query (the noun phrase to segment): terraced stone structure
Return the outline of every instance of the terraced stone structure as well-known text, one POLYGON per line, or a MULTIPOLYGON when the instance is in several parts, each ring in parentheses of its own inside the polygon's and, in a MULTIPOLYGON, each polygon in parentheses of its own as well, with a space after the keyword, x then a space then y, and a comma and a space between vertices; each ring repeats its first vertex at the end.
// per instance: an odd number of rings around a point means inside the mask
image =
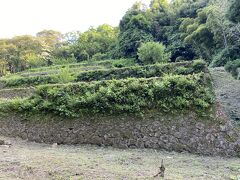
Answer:
MULTIPOLYGON (((122 148, 147 148, 162 149, 181 152, 186 151, 193 153, 207 155, 236 156, 240 156, 240 132, 231 122, 225 114, 220 105, 214 103, 211 80, 207 69, 204 63, 197 61, 163 65, 137 67, 117 68, 105 70, 95 70, 85 71, 76 75, 76 81, 69 84, 58 82, 54 84, 53 80, 51 85, 44 84, 45 81, 39 81, 41 86, 30 84, 34 89, 30 98, 14 99, 16 96, 1 101, 0 108, 0 134, 5 136, 18 137, 32 141, 40 142, 64 144, 92 144, 102 146, 112 146, 122 148)), ((14 82, 5 78, 2 82, 4 88, 11 89, 7 82, 14 82)), ((22 85, 15 81, 13 87, 18 88, 22 85)), ((28 88, 25 83, 24 88, 28 88)))
POLYGON ((198 122, 198 119, 194 115, 170 116, 166 116, 159 114, 152 115, 152 114, 139 119, 135 117, 89 117, 65 121, 67 120, 63 118, 48 117, 44 120, 40 117, 34 117, 34 120, 17 116, 2 117, 0 121, 0 134, 3 135, 13 137, 20 137, 32 141, 39 142, 65 144, 90 144, 102 146, 111 146, 119 148, 145 148, 164 149, 170 151, 174 151, 181 152, 186 151, 197 154, 206 155, 239 156, 240 151, 239 132, 236 131, 232 125, 227 122, 222 121, 221 124, 206 122, 198 122))

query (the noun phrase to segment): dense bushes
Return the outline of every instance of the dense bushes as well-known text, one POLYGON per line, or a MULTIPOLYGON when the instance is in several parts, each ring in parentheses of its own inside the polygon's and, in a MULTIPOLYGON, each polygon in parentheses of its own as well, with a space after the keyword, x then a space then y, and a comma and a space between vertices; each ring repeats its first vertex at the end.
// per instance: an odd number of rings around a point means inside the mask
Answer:
POLYGON ((75 78, 74 77, 71 73, 69 67, 67 67, 62 69, 61 69, 60 73, 56 75, 55 75, 54 79, 55 78, 57 82, 62 83, 66 83, 74 81, 75 78))
MULTIPOLYGON (((200 60, 189 62, 183 62, 163 64, 158 64, 143 66, 136 66, 88 71, 71 73, 76 68, 76 64, 64 66, 59 66, 60 73, 52 75, 22 77, 19 75, 7 77, 0 80, 0 84, 6 87, 25 86, 35 86, 41 84, 45 85, 38 86, 32 97, 27 99, 19 99, 0 103, 0 112, 5 112, 14 111, 28 113, 37 112, 52 113, 69 117, 77 117, 87 115, 92 115, 100 113, 108 115, 109 114, 115 115, 125 113, 141 114, 148 111, 156 110, 163 113, 180 113, 186 111, 193 111, 201 113, 207 112, 213 102, 213 94, 206 78, 207 69, 204 61, 200 60)), ((127 62, 124 60, 114 63, 111 61, 103 61, 99 63, 110 63, 111 67, 121 65, 128 66, 135 61, 127 62)), ((79 67, 85 67, 85 64, 79 67)))
POLYGON ((29 86, 37 85, 41 84, 45 84, 64 83, 68 82, 91 81, 104 80, 119 79, 123 79, 132 77, 139 78, 161 77, 165 74, 191 74, 206 71, 206 67, 204 61, 195 61, 193 62, 187 62, 173 63, 162 65, 137 66, 115 69, 89 71, 77 73, 69 73, 69 71, 63 70, 60 74, 56 75, 37 76, 31 77, 21 77, 4 79, 0 81, 0 82, 4 83, 6 87, 29 86), (66 78, 68 80, 61 80, 66 78))
POLYGON ((239 23, 240 21, 240 11, 239 13, 240 5, 240 1, 238 0, 233 0, 231 5, 229 9, 228 16, 230 20, 236 23, 239 23))
POLYGON ((227 63, 225 66, 226 71, 230 72, 233 76, 234 77, 238 79, 240 78, 240 59, 238 59, 227 63))
POLYGON ((187 74, 198 73, 206 70, 205 62, 201 61, 195 61, 194 63, 190 62, 175 63, 162 65, 160 64, 156 65, 140 66, 131 67, 115 69, 101 70, 95 71, 91 71, 80 73, 77 77, 76 81, 87 81, 108 80, 115 79, 136 78, 142 78, 159 77, 163 76, 165 74, 187 74))
POLYGON ((213 59, 213 60, 210 65, 212 67, 217 67, 224 66, 226 63, 235 59, 239 59, 240 57, 239 50, 240 52, 240 47, 238 46, 231 46, 233 47, 226 48, 219 52, 213 59))
POLYGON ((140 61, 144 64, 151 64, 160 63, 164 63, 168 62, 169 58, 169 57, 165 51, 165 47, 162 43, 152 42, 146 42, 148 43, 144 43, 138 48, 138 52, 137 54, 138 56, 140 61))
POLYGON ((17 101, 10 103, 1 105, 0 109, 4 110, 8 109, 29 112, 35 111, 39 112, 54 112, 55 114, 73 117, 77 117, 89 114, 104 113, 104 114, 133 113, 140 113, 149 110, 158 110, 161 112, 166 112, 171 113, 191 110, 204 112, 211 106, 213 99, 211 90, 207 88, 206 82, 203 80, 204 73, 189 75, 173 75, 165 76, 162 78, 138 79, 117 80, 86 83, 82 83, 61 85, 45 85, 38 87, 38 89, 35 96, 30 99, 25 100, 21 102, 17 101))
POLYGON ((21 72, 16 74, 20 74, 28 72, 38 72, 54 70, 58 70, 62 68, 68 67, 72 69, 73 68, 79 68, 95 66, 100 67, 102 66, 108 68, 122 66, 120 67, 125 67, 132 66, 136 64, 134 59, 120 59, 116 60, 111 60, 93 61, 86 61, 79 63, 68 64, 60 65, 51 66, 39 68, 30 69, 26 71, 21 72))
POLYGON ((97 54, 93 55, 92 60, 96 61, 109 59, 108 55, 104 53, 95 53, 97 54))

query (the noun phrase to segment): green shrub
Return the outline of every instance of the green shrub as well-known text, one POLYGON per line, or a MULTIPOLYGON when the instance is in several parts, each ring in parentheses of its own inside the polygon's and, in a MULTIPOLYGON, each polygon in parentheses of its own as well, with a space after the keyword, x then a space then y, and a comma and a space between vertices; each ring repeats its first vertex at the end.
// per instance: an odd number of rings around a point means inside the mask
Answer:
POLYGON ((196 71, 197 72, 207 70, 206 63, 204 60, 200 59, 193 61, 193 66, 192 64, 194 71, 196 71))
MULTIPOLYGON (((137 113, 142 113, 149 110, 157 110, 160 112, 164 112, 171 113, 185 111, 192 111, 203 112, 210 108, 213 102, 213 98, 211 90, 207 86, 204 80, 204 73, 189 75, 169 75, 162 78, 138 79, 116 80, 85 83, 58 85, 44 85, 37 88, 36 95, 24 102, 25 105, 13 103, 13 110, 17 110, 21 112, 30 112, 34 111, 39 112, 52 112, 58 115, 62 115, 72 117, 79 117, 87 114, 91 115, 100 113, 104 114, 137 113)), ((6 107, 11 108, 11 104, 6 107)), ((0 109, 5 109, 2 105, 0 109)))
POLYGON ((33 54, 32 57, 30 54, 28 57, 24 57, 27 58, 28 65, 27 68, 30 69, 28 68, 33 68, 45 66, 47 65, 47 61, 43 58, 40 58, 33 54))
POLYGON ((238 78, 239 77, 239 73, 238 70, 240 67, 240 59, 238 59, 227 63, 225 66, 225 70, 231 73, 233 77, 238 78))
POLYGON ((103 53, 96 53, 92 58, 92 60, 96 61, 109 59, 108 55, 103 53))
POLYGON ((166 63, 169 59, 169 57, 165 51, 165 46, 163 44, 155 42, 149 42, 142 44, 138 49, 138 53, 137 53, 140 60, 143 64, 149 64, 162 63, 166 63))
POLYGON ((23 112, 23 111, 26 112, 28 111, 29 112, 33 109, 32 104, 33 104, 32 100, 30 100, 25 98, 21 99, 23 98, 16 98, 11 100, 5 101, 1 101, 0 99, 0 112, 4 112, 9 113, 10 111, 23 112))
POLYGON ((81 53, 77 55, 77 60, 80 61, 84 61, 89 60, 90 56, 89 55, 86 51, 85 51, 81 52, 81 53))
POLYGON ((220 67, 225 65, 226 63, 235 59, 239 59, 240 57, 240 52, 239 54, 240 48, 240 47, 236 46, 232 46, 234 47, 231 47, 224 49, 220 52, 214 57, 212 63, 211 61, 210 67, 220 67))
POLYGON ((66 83, 74 81, 75 77, 71 74, 69 67, 64 67, 66 68, 62 68, 60 71, 60 73, 55 76, 56 82, 61 83, 66 83))

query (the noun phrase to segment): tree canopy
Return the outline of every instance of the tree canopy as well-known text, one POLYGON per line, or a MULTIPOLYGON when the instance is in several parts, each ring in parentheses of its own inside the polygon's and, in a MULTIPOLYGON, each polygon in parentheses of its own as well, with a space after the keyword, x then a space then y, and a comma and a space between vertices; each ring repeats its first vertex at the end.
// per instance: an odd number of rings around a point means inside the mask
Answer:
POLYGON ((239 49, 240 51, 240 0, 175 0, 170 3, 166 0, 152 0, 149 7, 139 2, 135 3, 125 14, 119 23, 119 27, 115 27, 105 24, 95 27, 91 27, 85 32, 69 32, 65 34, 52 30, 44 30, 38 33, 34 36, 27 35, 14 37, 10 39, 0 39, 0 73, 2 74, 6 71, 15 72, 23 70, 27 68, 69 62, 77 62, 85 60, 98 60, 120 58, 134 58, 139 61, 138 50, 142 43, 153 42, 163 44, 171 62, 186 60, 191 60, 201 58, 205 60, 210 66, 223 66, 229 61, 233 61, 240 58, 239 49))

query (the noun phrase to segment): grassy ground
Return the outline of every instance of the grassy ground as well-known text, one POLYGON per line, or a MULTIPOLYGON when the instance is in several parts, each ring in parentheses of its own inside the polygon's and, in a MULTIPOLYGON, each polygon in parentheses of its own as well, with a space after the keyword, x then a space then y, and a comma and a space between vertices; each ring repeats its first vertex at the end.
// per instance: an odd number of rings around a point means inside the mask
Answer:
POLYGON ((163 151, 147 150, 123 150, 111 148, 104 148, 92 146, 55 146, 43 144, 30 143, 25 141, 0 137, 0 139, 11 141, 12 145, 11 147, 5 146, 0 146, 0 179, 8 180, 9 179, 45 179, 43 180, 52 179, 117 179, 154 179, 153 177, 158 171, 162 159, 164 159, 165 166, 166 168, 165 179, 169 180, 184 179, 208 180, 235 179, 240 179, 240 159, 236 158, 229 159, 217 157, 205 157, 187 154, 173 153, 163 151))

